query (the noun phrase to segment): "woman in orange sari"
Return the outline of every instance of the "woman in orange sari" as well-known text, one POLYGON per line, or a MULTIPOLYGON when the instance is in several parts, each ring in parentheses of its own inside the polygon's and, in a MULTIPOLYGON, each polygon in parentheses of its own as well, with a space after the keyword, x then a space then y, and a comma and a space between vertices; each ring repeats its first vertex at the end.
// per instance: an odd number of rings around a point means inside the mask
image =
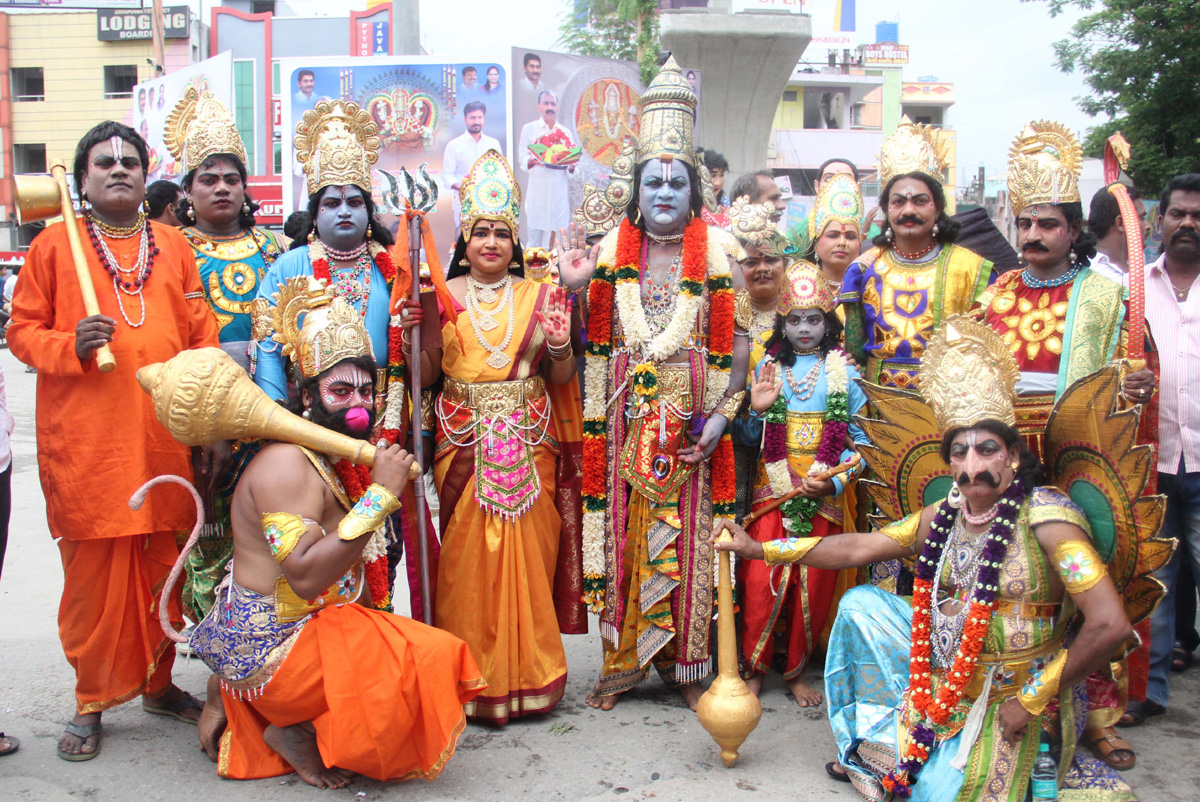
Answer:
MULTIPOLYGON (((469 718, 502 725, 511 718, 547 712, 561 700, 566 685, 566 662, 560 633, 586 633, 582 596, 580 507, 581 417, 569 302, 563 289, 526 279, 517 236, 520 191, 504 158, 490 150, 476 162, 461 188, 462 226, 447 284, 456 304, 457 321, 443 316, 443 350, 422 352, 425 385, 444 379, 435 407, 437 419, 434 477, 440 500, 442 551, 438 569, 435 625, 467 641, 489 687, 465 706, 469 718)), ((403 325, 409 329, 420 321, 419 307, 411 302, 402 312, 403 325)))

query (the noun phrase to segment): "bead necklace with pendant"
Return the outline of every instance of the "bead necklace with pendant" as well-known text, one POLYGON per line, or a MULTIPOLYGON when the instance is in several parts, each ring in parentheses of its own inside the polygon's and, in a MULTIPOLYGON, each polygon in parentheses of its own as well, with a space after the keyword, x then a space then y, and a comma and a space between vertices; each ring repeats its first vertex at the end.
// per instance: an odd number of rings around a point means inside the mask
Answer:
MULTIPOLYGON (((84 218, 87 232, 101 263, 112 278, 119 311, 122 317, 131 328, 140 328, 146 321, 146 304, 141 292, 152 271, 154 258, 157 253, 151 228, 146 222, 144 216, 139 213, 139 224, 133 228, 140 229, 132 233, 121 233, 118 238, 129 238, 137 233, 141 235, 137 257, 132 268, 122 268, 100 232, 108 225, 98 222, 89 212, 84 218), (125 308, 122 295, 139 298, 141 305, 141 316, 138 322, 133 322, 125 308)), ((122 232, 128 229, 116 229, 122 232)))
POLYGON ((365 317, 370 290, 372 267, 371 260, 364 247, 362 253, 355 258, 355 264, 351 267, 331 268, 332 288, 335 294, 357 308, 362 316, 365 317))
POLYGON ((503 285, 503 295, 499 307, 489 312, 480 309, 472 280, 469 275, 465 306, 469 320, 479 343, 490 354, 486 362, 491 368, 500 369, 511 363, 510 357, 504 352, 512 340, 514 332, 513 295, 513 279, 510 273, 497 285, 503 285), (508 310, 505 335, 499 346, 494 346, 487 341, 484 332, 497 325, 493 316, 506 306, 508 310), (486 323, 487 319, 492 322, 489 328, 486 323))

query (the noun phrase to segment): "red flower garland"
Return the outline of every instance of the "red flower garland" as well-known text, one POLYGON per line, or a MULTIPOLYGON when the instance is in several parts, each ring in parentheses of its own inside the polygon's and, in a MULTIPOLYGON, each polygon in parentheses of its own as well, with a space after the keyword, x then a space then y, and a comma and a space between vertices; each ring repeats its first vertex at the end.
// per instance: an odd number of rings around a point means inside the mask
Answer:
POLYGON ((711 459, 713 511, 715 516, 732 517, 736 511, 736 478, 733 449, 731 436, 727 430, 719 440, 711 459))
MULTIPOLYGON (((387 609, 391 603, 388 565, 386 554, 365 564, 364 571, 366 581, 371 593, 372 602, 376 609, 387 609)), ((370 470, 367 466, 356 465, 347 460, 339 459, 333 465, 335 471, 353 505, 358 501, 372 482, 370 470)))

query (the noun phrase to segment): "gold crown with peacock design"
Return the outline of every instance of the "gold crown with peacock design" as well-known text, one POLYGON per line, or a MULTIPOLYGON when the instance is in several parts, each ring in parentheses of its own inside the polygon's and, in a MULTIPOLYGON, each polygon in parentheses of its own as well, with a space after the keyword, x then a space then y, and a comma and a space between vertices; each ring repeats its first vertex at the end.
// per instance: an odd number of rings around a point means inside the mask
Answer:
POLYGON ((255 329, 254 339, 262 339, 269 334, 281 347, 281 356, 291 361, 297 380, 316 377, 343 360, 372 355, 371 342, 361 317, 353 307, 322 282, 309 276, 288 278, 274 296, 276 302, 273 306, 266 298, 256 299, 252 311, 255 329))
POLYGON ((1081 201, 1078 182, 1082 166, 1082 148, 1073 133, 1063 125, 1043 120, 1029 123, 1014 140, 1009 156, 1008 190, 1014 215, 1018 215, 1029 205, 1073 203, 1081 201))
POLYGON ((297 126, 294 141, 297 159, 301 162, 307 176, 307 190, 310 196, 329 186, 356 185, 368 195, 372 188, 371 171, 377 160, 380 147, 378 128, 368 113, 353 102, 336 100, 318 102, 314 108, 305 112, 297 126))
POLYGON ((490 149, 477 159, 460 186, 459 195, 461 206, 461 228, 464 238, 468 238, 477 221, 488 220, 507 223, 515 239, 518 232, 521 197, 521 191, 506 159, 496 150, 490 149))
POLYGON ((242 165, 246 167, 247 155, 244 143, 228 108, 207 89, 201 92, 194 86, 188 86, 168 116, 164 128, 164 142, 172 157, 181 164, 185 175, 196 169, 209 157, 218 154, 229 154, 239 159, 242 165))
POLYGON ((881 149, 879 170, 881 185, 885 185, 897 176, 915 172, 925 173, 941 183, 945 183, 947 177, 949 144, 943 138, 941 132, 926 125, 915 124, 905 115, 899 126, 885 141, 881 149))
POLYGON ((970 427, 990 418, 1014 427, 1016 422, 1014 408, 1016 384, 1020 374, 1015 360, 1008 346, 1000 335, 990 327, 963 316, 956 315, 947 319, 925 348, 918 377, 920 394, 932 409, 939 429, 944 433, 959 427, 970 427))

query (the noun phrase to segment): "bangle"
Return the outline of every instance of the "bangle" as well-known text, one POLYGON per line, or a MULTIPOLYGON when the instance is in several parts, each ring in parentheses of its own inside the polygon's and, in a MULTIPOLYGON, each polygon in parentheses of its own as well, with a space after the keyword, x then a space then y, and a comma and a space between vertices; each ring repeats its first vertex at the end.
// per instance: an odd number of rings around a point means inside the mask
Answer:
POLYGON ((550 350, 550 355, 551 361, 558 362, 564 362, 573 361, 575 357, 571 349, 561 353, 562 354, 550 350))
POLYGON ((400 507, 400 502, 391 492, 378 483, 371 483, 347 515, 343 518, 338 527, 338 536, 340 540, 351 541, 373 532, 383 526, 389 515, 400 507))

